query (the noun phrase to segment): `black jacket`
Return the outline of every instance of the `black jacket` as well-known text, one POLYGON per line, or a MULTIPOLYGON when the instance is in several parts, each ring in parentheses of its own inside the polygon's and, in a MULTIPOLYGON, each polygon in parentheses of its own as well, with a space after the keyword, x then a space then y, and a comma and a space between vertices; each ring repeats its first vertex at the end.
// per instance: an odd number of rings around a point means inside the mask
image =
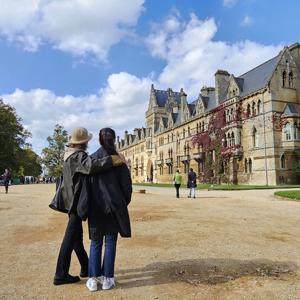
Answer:
MULTIPOLYGON (((121 165, 123 166, 113 168, 104 173, 90 176, 90 186, 88 191, 89 197, 88 196, 89 207, 88 214, 89 234, 91 239, 96 240, 100 238, 102 234, 110 234, 119 233, 123 237, 131 237, 131 231, 130 220, 127 205, 131 202, 132 188, 132 183, 130 173, 126 165, 121 165)), ((102 147, 91 156, 94 159, 99 159, 109 155, 102 147)), ((79 209, 83 210, 81 203, 79 209)))
POLYGON ((191 172, 189 172, 188 175, 188 182, 187 187, 190 188, 194 188, 198 185, 196 183, 197 177, 196 173, 193 171, 191 172))
POLYGON ((112 159, 111 156, 104 157, 104 156, 100 159, 91 158, 86 152, 82 151, 76 151, 69 156, 64 162, 63 167, 63 187, 62 191, 63 197, 63 203, 62 205, 65 211, 71 212, 76 211, 77 204, 82 190, 83 182, 85 180, 83 175, 93 174, 105 171, 113 167, 112 159))

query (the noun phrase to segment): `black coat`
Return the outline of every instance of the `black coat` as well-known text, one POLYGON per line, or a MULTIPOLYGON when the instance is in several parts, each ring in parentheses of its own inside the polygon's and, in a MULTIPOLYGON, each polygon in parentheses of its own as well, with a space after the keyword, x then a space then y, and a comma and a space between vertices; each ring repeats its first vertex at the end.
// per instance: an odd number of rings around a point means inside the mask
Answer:
MULTIPOLYGON (((130 220, 127 205, 131 202, 132 188, 132 183, 130 173, 126 165, 121 166, 112 168, 107 171, 107 172, 95 175, 90 177, 90 187, 88 191, 89 197, 89 203, 88 222, 90 239, 97 240, 102 236, 100 235, 119 233, 123 237, 131 237, 131 231, 130 220)), ((91 156, 98 159, 107 156, 107 153, 102 147, 91 156)))
POLYGON ((197 176, 195 172, 193 170, 191 173, 191 170, 188 174, 188 180, 187 187, 190 188, 196 188, 197 186, 196 182, 197 178, 197 176))
POLYGON ((87 175, 105 171, 113 167, 112 159, 110 156, 102 158, 98 160, 90 157, 86 152, 82 151, 77 151, 72 154, 64 161, 63 168, 63 178, 62 197, 61 210, 68 212, 76 211, 76 207, 80 196, 83 184, 84 176, 81 174, 87 175))

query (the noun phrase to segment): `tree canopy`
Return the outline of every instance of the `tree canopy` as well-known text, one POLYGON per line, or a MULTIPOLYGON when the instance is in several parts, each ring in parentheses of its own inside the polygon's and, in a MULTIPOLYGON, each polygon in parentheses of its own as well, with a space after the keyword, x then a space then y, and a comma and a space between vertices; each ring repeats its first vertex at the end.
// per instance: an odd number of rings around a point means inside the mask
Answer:
POLYGON ((68 134, 66 130, 65 131, 62 125, 56 124, 54 130, 53 135, 48 137, 47 140, 49 144, 49 146, 43 149, 42 152, 42 161, 43 163, 46 167, 50 176, 58 176, 61 174, 63 166, 64 147, 68 140, 68 134))
POLYGON ((41 172, 41 167, 38 155, 34 153, 26 143, 26 139, 32 135, 24 128, 22 124, 22 120, 17 114, 14 108, 8 104, 4 103, 0 98, 0 172, 4 171, 5 167, 9 169, 13 172, 13 175, 19 175, 20 171, 26 175, 38 176, 41 172))

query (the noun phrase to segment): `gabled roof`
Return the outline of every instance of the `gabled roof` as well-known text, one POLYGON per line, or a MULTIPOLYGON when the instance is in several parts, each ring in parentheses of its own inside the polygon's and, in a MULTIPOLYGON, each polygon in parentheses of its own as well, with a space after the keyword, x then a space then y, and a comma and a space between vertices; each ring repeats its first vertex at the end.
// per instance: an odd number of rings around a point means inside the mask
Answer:
POLYGON ((162 121, 165 129, 166 128, 168 127, 168 118, 166 117, 162 117, 162 121))
POLYGON ((176 121, 178 116, 178 113, 172 113, 172 115, 171 113, 172 117, 174 123, 174 125, 176 121))
POLYGON ((293 103, 287 103, 284 109, 283 114, 285 116, 298 116, 296 117, 300 116, 300 113, 298 107, 293 103))
MULTIPOLYGON (((158 106, 163 107, 164 107, 168 99, 168 94, 169 92, 164 90, 160 90, 154 89, 154 91, 156 98, 158 106)), ((180 101, 180 93, 178 92, 173 92, 175 99, 175 100, 179 105, 180 101)))
POLYGON ((235 81, 241 92, 243 92, 244 79, 243 78, 233 77, 235 81))
POLYGON ((195 112, 195 110, 196 104, 192 103, 190 104, 188 104, 188 108, 191 116, 193 116, 195 112))
POLYGON ((245 96, 251 93, 259 90, 266 86, 270 79, 281 57, 281 53, 275 57, 271 59, 249 71, 237 77, 236 79, 239 85, 242 84, 242 86, 241 91, 242 91, 240 96, 245 96))

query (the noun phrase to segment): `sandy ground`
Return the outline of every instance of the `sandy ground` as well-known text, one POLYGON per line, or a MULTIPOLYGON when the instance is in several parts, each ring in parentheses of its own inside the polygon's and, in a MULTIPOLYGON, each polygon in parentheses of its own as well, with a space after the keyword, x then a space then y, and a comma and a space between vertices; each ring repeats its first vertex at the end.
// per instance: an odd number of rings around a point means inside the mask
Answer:
MULTIPOLYGON (((130 208, 133 235, 131 239, 119 239, 116 266, 117 289, 90 293, 85 286, 86 279, 76 284, 56 287, 52 283, 58 251, 67 221, 66 215, 50 210, 47 206, 54 192, 54 184, 10 187, 9 195, 4 195, 2 186, 0 192, 0 258, 0 299, 198 299, 300 299, 300 203, 275 199, 271 190, 247 191, 199 191, 196 199, 186 199, 187 190, 182 190, 182 198, 176 200, 173 189, 147 188, 146 195, 135 193, 130 208)), ((76 256, 73 256, 70 274, 79 274, 79 266, 76 256)), ((85 249, 90 248, 85 223, 85 249)))

